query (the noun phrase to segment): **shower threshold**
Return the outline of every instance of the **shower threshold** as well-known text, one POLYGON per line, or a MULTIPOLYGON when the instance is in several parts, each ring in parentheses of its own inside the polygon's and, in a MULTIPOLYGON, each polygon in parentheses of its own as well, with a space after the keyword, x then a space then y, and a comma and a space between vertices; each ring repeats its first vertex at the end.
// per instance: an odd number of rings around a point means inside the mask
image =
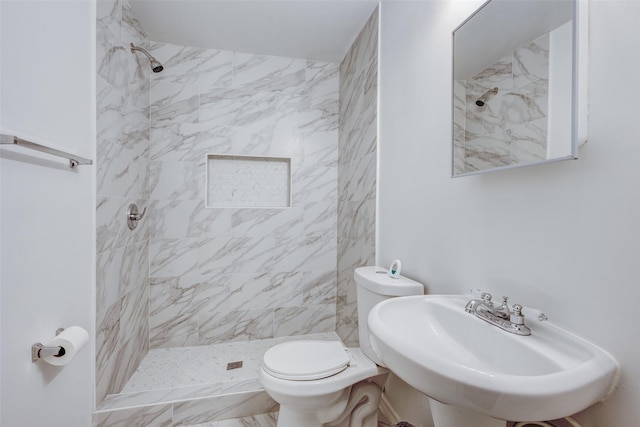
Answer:
POLYGON ((305 339, 324 340, 341 340, 334 332, 248 341, 223 343, 203 346, 151 349, 120 393, 109 395, 100 403, 94 414, 98 427, 109 426, 131 425, 132 420, 153 420, 150 425, 190 426, 215 421, 272 413, 279 407, 266 393, 258 379, 258 371, 263 354, 269 347, 282 342, 305 339), (125 420, 120 424, 119 419, 125 420))

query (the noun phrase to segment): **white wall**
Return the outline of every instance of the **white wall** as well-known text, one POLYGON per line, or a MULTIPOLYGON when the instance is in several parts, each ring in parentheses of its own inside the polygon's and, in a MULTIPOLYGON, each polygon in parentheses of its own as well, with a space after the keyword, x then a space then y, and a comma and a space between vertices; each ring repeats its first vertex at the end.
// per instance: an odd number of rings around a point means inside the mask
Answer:
MULTIPOLYGON (((40 363, 30 363, 30 348, 33 343, 52 339, 57 328, 80 325, 92 333, 94 274, 94 173, 92 165, 70 170, 65 160, 16 147, 1 149, 0 168, 1 192, 1 315, 1 409, 0 424, 4 427, 51 425, 86 427, 91 423, 93 348, 85 348, 67 367, 54 367, 40 363)), ((89 158, 94 158, 95 136, 95 64, 95 5, 88 1, 1 1, 0 5, 1 23, 1 68, 0 125, 3 133, 14 132, 89 158)))
POLYGON ((640 299, 640 202, 639 192, 640 170, 635 163, 640 154, 640 96, 637 22, 640 18, 640 1, 595 1, 591 3, 589 86, 590 104, 589 141, 581 150, 581 159, 472 177, 451 179, 451 32, 480 2, 398 2, 383 2, 381 24, 378 263, 386 266, 395 257, 403 261, 403 274, 427 283, 429 293, 461 293, 472 287, 486 288, 497 295, 510 295, 513 301, 543 309, 553 321, 609 350, 622 363, 623 377, 613 397, 575 417, 584 427, 637 425, 640 415, 637 398, 640 394, 640 344, 637 339, 637 303, 640 299))

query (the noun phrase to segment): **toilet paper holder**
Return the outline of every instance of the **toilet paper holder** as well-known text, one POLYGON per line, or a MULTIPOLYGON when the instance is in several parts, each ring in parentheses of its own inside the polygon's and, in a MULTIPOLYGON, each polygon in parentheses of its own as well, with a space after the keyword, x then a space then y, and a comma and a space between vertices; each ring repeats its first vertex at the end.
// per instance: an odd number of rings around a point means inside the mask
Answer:
MULTIPOLYGON (((31 347, 32 363, 36 362, 40 359, 51 356, 57 357, 61 357, 65 355, 65 350, 62 346, 51 347, 45 346, 41 343, 36 343, 31 347)), ((65 328, 60 328, 56 330, 56 336, 63 332, 65 328)))

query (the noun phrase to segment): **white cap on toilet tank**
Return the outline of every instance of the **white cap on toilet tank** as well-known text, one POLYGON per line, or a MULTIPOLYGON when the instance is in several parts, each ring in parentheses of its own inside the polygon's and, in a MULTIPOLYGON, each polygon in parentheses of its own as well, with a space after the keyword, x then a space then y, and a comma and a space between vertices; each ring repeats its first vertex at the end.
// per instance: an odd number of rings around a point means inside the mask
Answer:
POLYGON ((375 266, 362 267, 356 268, 354 272, 354 278, 357 283, 370 291, 381 295, 392 296, 401 296, 418 295, 424 293, 424 286, 420 283, 401 275, 396 278, 389 277, 389 269, 375 266))

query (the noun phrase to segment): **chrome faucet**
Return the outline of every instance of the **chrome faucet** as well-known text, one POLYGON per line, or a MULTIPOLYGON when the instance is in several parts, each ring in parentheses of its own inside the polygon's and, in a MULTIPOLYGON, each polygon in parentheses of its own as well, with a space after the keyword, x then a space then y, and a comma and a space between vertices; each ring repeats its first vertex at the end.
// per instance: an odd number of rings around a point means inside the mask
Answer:
POLYGON ((508 332, 520 335, 526 336, 531 334, 531 330, 524 323, 524 316, 522 313, 523 308, 520 304, 515 304, 510 308, 508 304, 508 297, 503 296, 501 304, 496 306, 492 300, 492 295, 486 292, 482 292, 479 299, 473 299, 466 304, 465 311, 474 315, 479 318, 508 332))

